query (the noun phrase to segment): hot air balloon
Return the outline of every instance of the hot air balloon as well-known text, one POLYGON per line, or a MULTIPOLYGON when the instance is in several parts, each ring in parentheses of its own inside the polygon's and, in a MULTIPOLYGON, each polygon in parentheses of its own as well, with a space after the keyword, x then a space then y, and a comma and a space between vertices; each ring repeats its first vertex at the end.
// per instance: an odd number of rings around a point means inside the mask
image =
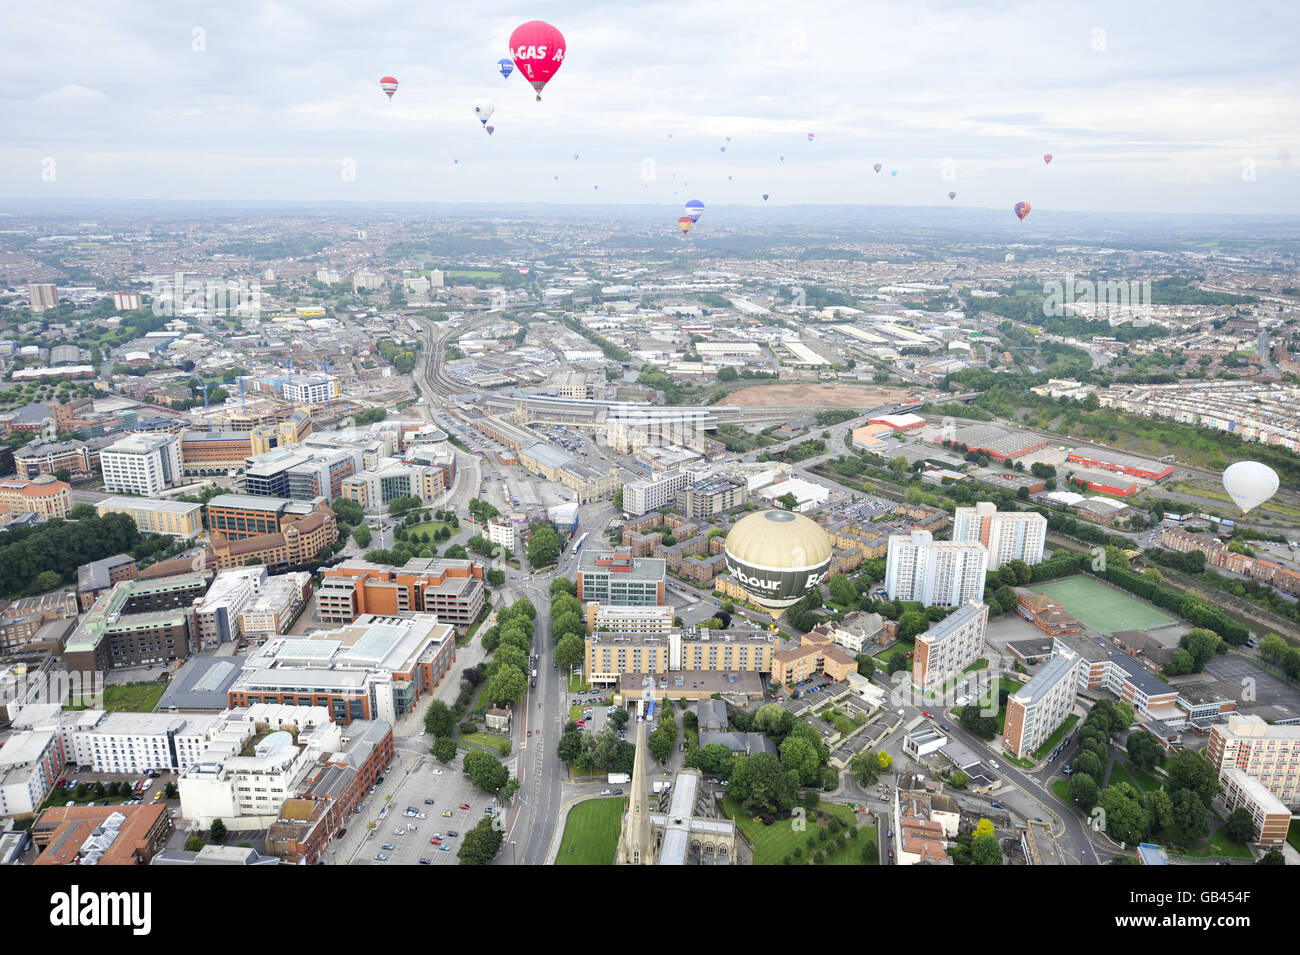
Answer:
POLYGON ((732 526, 725 539, 724 556, 731 579, 747 592, 753 601, 768 610, 774 621, 807 594, 818 589, 827 576, 832 558, 832 543, 822 527, 806 516, 780 510, 753 512, 732 526))
POLYGON ((533 20, 522 24, 513 31, 510 38, 510 51, 515 64, 537 92, 536 99, 540 102, 542 90, 562 65, 565 53, 565 42, 561 33, 554 26, 539 20, 533 20))
POLYGON ((783 162, 784 158, 783 154, 782 156, 777 157, 779 158, 779 161, 783 162))
POLYGON ((598 185, 594 185, 593 188, 594 190, 598 190, 598 185))
POLYGON ((504 79, 508 79, 514 69, 512 61, 508 58, 501 58, 497 64, 500 72, 504 79))
POLYGON ((728 180, 731 181, 733 177, 730 175, 728 175, 728 180))
POLYGON ((1244 514, 1270 499, 1278 491, 1279 481, 1277 473, 1270 467, 1260 462, 1252 461, 1241 461, 1233 464, 1224 471, 1222 479, 1223 487, 1244 514))
POLYGON ((519 267, 518 271, 522 277, 528 275, 529 271, 529 267, 519 267))
POLYGON ((811 132, 807 134, 807 138, 809 142, 813 141, 814 140, 814 136, 815 134, 811 132))
POLYGON ((949 199, 953 201, 956 197, 957 193, 954 191, 950 191, 948 195, 949 199))
POLYGON ((767 201, 769 197, 769 194, 762 194, 762 200, 767 201))
POLYGON ((685 236, 691 230, 695 223, 693 219, 689 216, 682 216, 677 221, 677 226, 685 236))
POLYGON ((1015 213, 1022 222, 1032 209, 1030 203, 1023 201, 1016 203, 1014 207, 1015 213))
POLYGON ((578 154, 574 154, 574 159, 577 160, 579 159, 579 155, 578 154))
POLYGON ((877 162, 873 166, 874 171, 879 174, 883 167, 882 164, 877 162))
POLYGON ((389 76, 383 76, 380 81, 381 90, 385 93, 390 100, 398 87, 398 81, 395 77, 389 76))
POLYGON ((696 199, 691 199, 685 205, 684 214, 691 219, 693 223, 698 221, 703 212, 705 207, 703 201, 696 199))
POLYGON ((1053 154, 1044 154, 1043 159, 1045 164, 1050 164, 1053 158, 1053 154))
POLYGON ((474 103, 473 109, 474 113, 485 127, 494 110, 494 105, 488 100, 480 100, 474 103))
POLYGON ((489 135, 493 134, 495 127, 492 125, 485 125, 486 130, 489 135))
POLYGON ((721 146, 720 149, 721 152, 725 153, 726 149, 726 147, 725 146, 721 146))
POLYGON ((892 168, 891 173, 891 177, 896 177, 898 174, 898 170, 892 168))
POLYGON ((729 142, 731 141, 731 137, 730 136, 727 136, 725 137, 725 141, 729 142))

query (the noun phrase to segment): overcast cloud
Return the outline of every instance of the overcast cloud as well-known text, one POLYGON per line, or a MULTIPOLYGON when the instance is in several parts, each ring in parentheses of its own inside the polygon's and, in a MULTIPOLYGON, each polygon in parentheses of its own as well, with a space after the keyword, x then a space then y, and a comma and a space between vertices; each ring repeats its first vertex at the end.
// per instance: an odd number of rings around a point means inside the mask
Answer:
POLYGON ((747 0, 697 2, 367 3, 362 0, 279 3, 161 4, 55 1, 9 7, 0 35, 0 196, 113 198, 607 202, 679 202, 696 195, 711 205, 779 203, 944 204, 954 189, 960 205, 1006 207, 1025 198, 1037 209, 1300 213, 1300 73, 1293 47, 1300 25, 1296 4, 1145 0, 1110 3, 790 3, 747 0), (565 63, 538 103, 517 71, 507 82, 495 68, 513 27, 532 17, 551 21, 567 38, 565 63), (487 137, 470 109, 479 97, 493 100, 495 135, 487 137), (386 72, 402 84, 390 103, 377 86, 386 72))

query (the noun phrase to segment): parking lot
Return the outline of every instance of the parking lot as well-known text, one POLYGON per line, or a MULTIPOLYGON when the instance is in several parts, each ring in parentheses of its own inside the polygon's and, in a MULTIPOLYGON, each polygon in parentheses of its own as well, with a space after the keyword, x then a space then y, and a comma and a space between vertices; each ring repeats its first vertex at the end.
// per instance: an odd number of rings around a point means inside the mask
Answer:
POLYGON ((443 767, 430 757, 424 755, 405 779, 394 779, 391 773, 379 793, 366 796, 365 811, 351 816, 348 828, 376 822, 376 826, 363 840, 351 863, 358 865, 417 865, 422 857, 429 859, 431 864, 459 865, 458 851, 465 833, 481 821, 488 806, 500 810, 495 798, 477 790, 456 766, 443 767), (445 851, 430 842, 436 833, 443 834, 442 844, 450 847, 445 851), (409 807, 426 814, 424 819, 409 817, 403 814, 409 807), (376 860, 377 853, 387 856, 387 860, 376 860), (427 799, 433 799, 433 805, 425 804, 427 799), (469 809, 459 808, 464 803, 469 809))

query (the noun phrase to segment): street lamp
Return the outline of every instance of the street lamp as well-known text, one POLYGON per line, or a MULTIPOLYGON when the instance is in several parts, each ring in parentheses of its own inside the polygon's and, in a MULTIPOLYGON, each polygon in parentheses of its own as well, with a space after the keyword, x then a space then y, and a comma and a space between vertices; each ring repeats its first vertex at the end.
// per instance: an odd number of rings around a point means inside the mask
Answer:
POLYGON ((510 840, 510 844, 512 848, 512 865, 517 865, 516 852, 517 840, 510 840))

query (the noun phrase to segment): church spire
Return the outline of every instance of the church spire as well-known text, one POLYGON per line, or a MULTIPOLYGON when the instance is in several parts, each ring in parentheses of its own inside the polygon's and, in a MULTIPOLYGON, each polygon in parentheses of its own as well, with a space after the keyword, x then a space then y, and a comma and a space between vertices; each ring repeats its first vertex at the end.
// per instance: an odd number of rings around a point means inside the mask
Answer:
POLYGON ((644 865, 653 864, 653 829, 651 825, 646 768, 649 756, 646 744, 645 722, 638 720, 635 761, 631 784, 631 796, 628 810, 624 818, 624 827, 620 842, 618 860, 619 864, 644 865))

